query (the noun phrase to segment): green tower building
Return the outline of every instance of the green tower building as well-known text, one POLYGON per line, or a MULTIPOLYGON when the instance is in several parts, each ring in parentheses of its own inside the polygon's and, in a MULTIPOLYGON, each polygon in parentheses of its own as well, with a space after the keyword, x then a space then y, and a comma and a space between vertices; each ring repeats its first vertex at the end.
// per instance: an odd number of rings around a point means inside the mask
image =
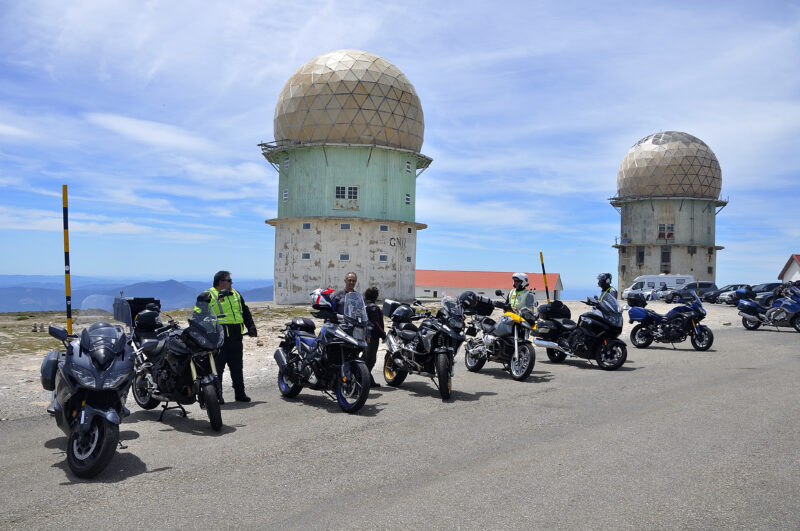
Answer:
POLYGON ((263 155, 279 173, 278 216, 265 222, 275 228, 274 294, 277 304, 306 303, 310 292, 319 287, 342 287, 346 272, 355 271, 359 278, 359 290, 375 284, 380 290, 381 298, 413 300, 417 231, 427 227, 415 220, 416 179, 433 161, 420 153, 424 134, 423 112, 415 89, 402 72, 389 62, 373 54, 355 50, 340 50, 321 55, 304 64, 287 82, 279 97, 274 116, 275 141, 261 145, 263 155))

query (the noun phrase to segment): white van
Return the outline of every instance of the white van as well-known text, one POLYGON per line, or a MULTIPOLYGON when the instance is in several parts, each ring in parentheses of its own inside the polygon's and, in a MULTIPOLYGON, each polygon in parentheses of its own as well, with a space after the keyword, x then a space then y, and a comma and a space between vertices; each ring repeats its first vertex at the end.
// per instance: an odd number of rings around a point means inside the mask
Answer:
POLYGON ((636 278, 631 286, 622 292, 622 299, 627 299, 628 295, 639 294, 646 296, 654 289, 658 289, 663 287, 669 289, 679 289, 690 283, 695 281, 693 275, 673 275, 661 274, 659 275, 643 275, 636 278))

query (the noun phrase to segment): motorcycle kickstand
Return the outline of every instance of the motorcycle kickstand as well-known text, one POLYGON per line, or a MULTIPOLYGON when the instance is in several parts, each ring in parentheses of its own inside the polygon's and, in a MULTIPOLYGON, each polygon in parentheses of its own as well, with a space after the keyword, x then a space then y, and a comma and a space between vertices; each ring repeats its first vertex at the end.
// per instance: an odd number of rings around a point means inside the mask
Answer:
POLYGON ((118 448, 121 450, 127 449, 128 447, 128 446, 123 444, 122 441, 118 441, 118 448))
POLYGON ((169 409, 180 409, 183 417, 187 417, 187 413, 185 409, 183 408, 181 404, 177 404, 176 406, 168 407, 169 402, 166 402, 162 407, 162 411, 160 417, 159 416, 159 421, 163 421, 163 416, 165 412, 169 409))

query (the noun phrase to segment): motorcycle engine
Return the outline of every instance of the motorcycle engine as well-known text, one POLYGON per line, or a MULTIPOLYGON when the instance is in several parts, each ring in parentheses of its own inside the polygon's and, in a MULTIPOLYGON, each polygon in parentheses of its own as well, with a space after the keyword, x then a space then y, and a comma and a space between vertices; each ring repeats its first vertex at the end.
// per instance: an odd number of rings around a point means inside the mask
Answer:
POLYGON ((176 375, 169 365, 165 363, 156 369, 156 383, 159 389, 163 393, 174 393, 177 387, 177 379, 176 375))
POLYGON ((786 311, 782 308, 771 308, 766 312, 765 317, 772 322, 776 322, 781 321, 786 319, 787 315, 786 311))

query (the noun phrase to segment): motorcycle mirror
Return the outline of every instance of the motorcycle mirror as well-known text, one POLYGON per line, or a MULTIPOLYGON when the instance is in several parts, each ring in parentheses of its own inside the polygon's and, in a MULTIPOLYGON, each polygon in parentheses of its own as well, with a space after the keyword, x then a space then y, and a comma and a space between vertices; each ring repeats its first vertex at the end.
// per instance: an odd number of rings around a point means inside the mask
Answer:
POLYGON ((495 295, 498 296, 502 296, 503 294, 502 290, 498 289, 496 290, 495 291, 495 295))
POLYGON ((62 341, 66 341, 68 337, 67 329, 53 325, 49 325, 48 331, 49 335, 57 339, 62 341))

